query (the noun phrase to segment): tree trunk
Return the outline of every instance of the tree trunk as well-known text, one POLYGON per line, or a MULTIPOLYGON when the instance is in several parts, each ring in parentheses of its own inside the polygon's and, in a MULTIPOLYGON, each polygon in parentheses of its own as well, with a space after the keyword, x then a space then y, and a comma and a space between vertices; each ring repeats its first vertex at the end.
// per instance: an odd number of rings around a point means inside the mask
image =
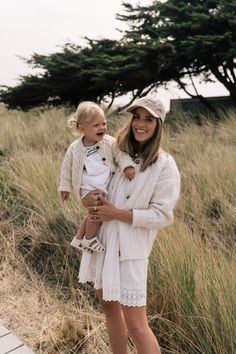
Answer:
POLYGON ((210 68, 210 69, 214 75, 218 80, 218 81, 222 83, 229 92, 231 98, 235 106, 236 106, 236 82, 232 81, 229 76, 225 77, 227 76, 222 75, 218 68, 214 67, 212 68, 210 68))
MULTIPOLYGON (((191 94, 186 88, 184 83, 178 78, 176 80, 180 87, 181 88, 187 93, 190 97, 198 99, 209 111, 213 113, 217 116, 217 112, 215 108, 212 105, 206 98, 201 95, 195 90, 196 91, 196 95, 191 94)), ((191 80, 191 76, 190 74, 190 78, 191 80)))

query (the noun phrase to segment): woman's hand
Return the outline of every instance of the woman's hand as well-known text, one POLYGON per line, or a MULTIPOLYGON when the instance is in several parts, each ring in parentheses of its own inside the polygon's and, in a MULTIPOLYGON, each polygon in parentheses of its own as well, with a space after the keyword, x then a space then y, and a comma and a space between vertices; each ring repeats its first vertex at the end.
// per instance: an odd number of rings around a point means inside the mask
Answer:
POLYGON ((94 222, 101 222, 108 221, 117 220, 131 224, 132 222, 132 211, 130 210, 126 210, 117 208, 105 198, 103 197, 105 196, 101 196, 100 195, 99 200, 102 204, 103 205, 97 206, 89 207, 90 220, 94 222))
POLYGON ((101 191, 97 190, 95 190, 90 192, 83 198, 82 199, 82 205, 86 208, 87 208, 100 205, 102 204, 100 199, 103 195, 101 191))

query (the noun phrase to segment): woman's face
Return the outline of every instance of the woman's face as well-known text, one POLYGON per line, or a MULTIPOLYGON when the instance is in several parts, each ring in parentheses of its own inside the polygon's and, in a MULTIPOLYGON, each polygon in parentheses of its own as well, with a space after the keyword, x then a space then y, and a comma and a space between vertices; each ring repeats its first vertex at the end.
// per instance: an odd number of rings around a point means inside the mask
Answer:
POLYGON ((152 137, 155 131, 157 124, 157 118, 153 117, 147 110, 141 107, 139 107, 134 111, 131 125, 135 140, 142 144, 144 143, 152 137))

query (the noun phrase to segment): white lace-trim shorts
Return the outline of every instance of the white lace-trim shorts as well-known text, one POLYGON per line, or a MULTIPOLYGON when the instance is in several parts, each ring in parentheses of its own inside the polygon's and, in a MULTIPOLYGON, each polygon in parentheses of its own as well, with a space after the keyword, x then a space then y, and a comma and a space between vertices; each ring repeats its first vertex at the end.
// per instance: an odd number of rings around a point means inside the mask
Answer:
POLYGON ((128 306, 146 306, 147 278, 147 272, 148 260, 128 260, 120 262, 120 280, 117 284, 114 278, 114 283, 108 285, 104 280, 102 289, 103 291, 103 299, 108 301, 117 300, 122 304, 128 306))
POLYGON ((148 263, 148 259, 140 260, 132 260, 120 261, 118 257, 110 258, 110 257, 103 259, 102 254, 92 255, 87 253, 83 255, 80 266, 79 281, 83 283, 86 282, 93 282, 95 289, 102 289, 103 295, 103 299, 106 301, 118 301, 125 306, 138 307, 146 305, 147 279, 148 263))

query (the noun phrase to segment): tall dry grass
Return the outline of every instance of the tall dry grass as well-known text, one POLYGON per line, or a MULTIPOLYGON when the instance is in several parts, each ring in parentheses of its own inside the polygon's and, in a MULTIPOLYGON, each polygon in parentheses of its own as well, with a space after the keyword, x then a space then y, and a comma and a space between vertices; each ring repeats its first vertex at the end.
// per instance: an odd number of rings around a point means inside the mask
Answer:
MULTIPOLYGON (((103 317, 91 287, 77 285, 77 277, 80 255, 68 246, 74 232, 84 213, 77 201, 72 196, 69 202, 62 205, 59 200, 57 190, 60 166, 66 148, 76 137, 66 126, 66 118, 69 113, 67 109, 33 110, 29 112, 8 111, 1 107, 0 116, 0 241, 0 282, 0 321, 11 328, 38 353, 110 353, 103 317)), ((232 354, 236 352, 236 281, 235 277, 236 207, 235 203, 236 185, 236 112, 227 112, 220 123, 205 122, 200 126, 177 115, 174 121, 168 120, 163 139, 163 147, 174 155, 181 172, 182 182, 181 197, 175 211, 175 224, 160 232, 150 259, 148 291, 148 308, 150 324, 160 341, 164 353, 232 354)), ((111 134, 126 118, 109 116, 109 125, 111 134)), ((130 352, 134 351, 130 341, 130 352)))

